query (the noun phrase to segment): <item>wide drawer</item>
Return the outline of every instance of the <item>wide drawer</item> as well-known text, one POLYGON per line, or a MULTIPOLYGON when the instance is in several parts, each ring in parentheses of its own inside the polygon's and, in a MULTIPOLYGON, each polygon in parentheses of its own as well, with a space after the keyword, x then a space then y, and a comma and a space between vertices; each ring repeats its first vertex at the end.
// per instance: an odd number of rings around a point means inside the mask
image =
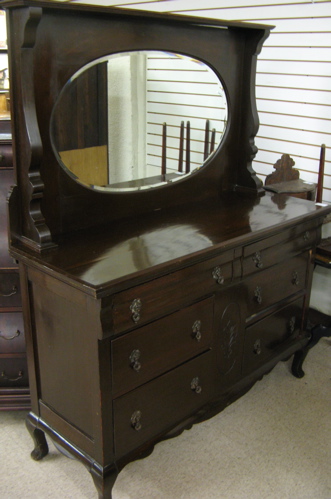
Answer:
POLYGON ((244 258, 243 263, 243 275, 246 276, 252 273, 264 270, 265 269, 290 258, 303 251, 313 247, 317 240, 318 232, 315 226, 316 221, 300 225, 284 232, 248 245, 244 247, 243 254, 244 258))
POLYGON ((28 386, 28 380, 27 361, 25 357, 19 358, 0 358, 0 386, 10 387, 15 386, 19 387, 28 386))
POLYGON ((247 321, 252 316, 261 312, 273 304, 305 289, 306 284, 307 266, 309 254, 310 253, 306 252, 278 265, 264 271, 249 278, 244 282, 247 289, 247 321))
POLYGON ((115 450, 116 458, 120 458, 145 443, 172 428, 194 413, 212 398, 214 391, 214 386, 212 354, 208 352, 119 398, 114 401, 114 422, 115 450))
POLYGON ((12 312, 8 313, 0 313, 0 353, 25 353, 25 343, 23 322, 23 318, 22 313, 18 312, 12 312))
POLYGON ((0 307, 4 308, 7 307, 21 307, 21 297, 19 275, 17 272, 0 272, 0 307))
POLYGON ((257 368, 267 360, 286 346, 286 342, 294 338, 301 329, 302 325, 303 297, 271 315, 259 321, 246 329, 244 346, 243 371, 243 375, 257 368))
POLYGON ((233 257, 233 251, 228 251, 217 257, 200 263, 122 292, 114 296, 111 311, 113 322, 113 330, 115 334, 145 323, 180 309, 196 300, 200 299, 221 289, 232 281, 233 257))
POLYGON ((136 387, 194 357, 211 347, 212 337, 213 309, 213 298, 209 298, 145 326, 130 332, 112 342, 113 392, 115 396, 122 394, 136 387))

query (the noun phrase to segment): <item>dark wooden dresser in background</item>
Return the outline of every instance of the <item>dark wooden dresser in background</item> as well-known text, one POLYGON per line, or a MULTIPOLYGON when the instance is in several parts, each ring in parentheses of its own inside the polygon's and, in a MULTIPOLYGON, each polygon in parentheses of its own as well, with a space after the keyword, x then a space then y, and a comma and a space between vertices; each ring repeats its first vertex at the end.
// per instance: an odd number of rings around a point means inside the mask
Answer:
POLYGON ((24 333, 18 265, 15 260, 9 255, 8 248, 7 223, 7 195, 14 182, 14 176, 12 156, 11 120, 0 120, 0 410, 14 410, 30 408, 30 400, 28 384, 27 362, 26 358, 24 333))

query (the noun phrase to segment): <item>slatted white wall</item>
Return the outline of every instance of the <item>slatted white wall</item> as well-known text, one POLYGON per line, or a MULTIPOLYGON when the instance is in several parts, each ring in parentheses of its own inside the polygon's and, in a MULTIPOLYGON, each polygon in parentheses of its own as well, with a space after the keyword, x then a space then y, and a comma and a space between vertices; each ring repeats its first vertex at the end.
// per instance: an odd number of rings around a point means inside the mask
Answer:
POLYGON ((230 7, 229 0, 151 0, 144 2, 133 0, 82 0, 89 4, 114 6, 190 15, 219 19, 249 21, 276 26, 266 42, 258 59, 257 76, 257 104, 260 120, 260 127, 256 141, 259 151, 254 162, 254 168, 262 180, 273 171, 273 165, 284 152, 292 156, 303 180, 317 182, 320 151, 321 144, 327 144, 323 199, 331 203, 331 0, 233 0, 230 7))
POLYGON ((227 117, 225 94, 216 74, 204 64, 185 56, 162 52, 149 52, 147 60, 147 160, 149 167, 153 165, 160 174, 162 137, 162 123, 167 123, 167 170, 178 170, 180 127, 182 120, 185 125, 184 162, 183 169, 185 173, 186 129, 188 122, 190 125, 190 171, 202 165, 204 161, 204 145, 206 120, 210 121, 210 130, 215 127, 216 135, 215 144, 219 143, 226 123, 227 117))

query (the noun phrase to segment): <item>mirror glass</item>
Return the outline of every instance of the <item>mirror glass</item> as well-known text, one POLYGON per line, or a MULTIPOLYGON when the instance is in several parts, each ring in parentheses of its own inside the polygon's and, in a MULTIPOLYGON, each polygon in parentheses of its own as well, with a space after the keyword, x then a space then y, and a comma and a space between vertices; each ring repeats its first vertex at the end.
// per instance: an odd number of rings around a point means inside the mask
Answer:
POLYGON ((101 190, 133 190, 150 188, 174 182, 200 169, 219 146, 225 131, 227 120, 227 107, 225 91, 219 79, 210 67, 200 61, 181 54, 155 51, 137 51, 112 55, 95 61, 78 71, 64 87, 53 110, 51 125, 51 135, 53 148, 63 168, 80 183, 91 188, 101 190))

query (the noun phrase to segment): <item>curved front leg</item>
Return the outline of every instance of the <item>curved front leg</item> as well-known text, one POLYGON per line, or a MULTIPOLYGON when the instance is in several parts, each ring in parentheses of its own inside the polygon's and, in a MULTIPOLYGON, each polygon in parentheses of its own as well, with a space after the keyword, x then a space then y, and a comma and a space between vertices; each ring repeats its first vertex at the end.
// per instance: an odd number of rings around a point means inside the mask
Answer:
POLYGON ((35 446, 34 450, 31 452, 31 456, 34 460, 38 461, 47 455, 49 450, 45 435, 43 431, 36 427, 36 426, 32 421, 29 414, 26 419, 26 426, 34 442, 35 446))
POLYGON ((98 492, 99 499, 112 499, 112 489, 117 478, 118 474, 118 470, 114 467, 107 470, 103 470, 95 466, 91 466, 93 467, 89 470, 93 479, 96 488, 98 492))
POLYGON ((302 368, 303 363, 310 349, 314 347, 319 341, 323 337, 331 337, 331 328, 323 325, 317 325, 311 329, 311 338, 306 346, 300 350, 295 353, 294 356, 292 366, 292 374, 298 378, 302 378, 305 374, 302 368))

